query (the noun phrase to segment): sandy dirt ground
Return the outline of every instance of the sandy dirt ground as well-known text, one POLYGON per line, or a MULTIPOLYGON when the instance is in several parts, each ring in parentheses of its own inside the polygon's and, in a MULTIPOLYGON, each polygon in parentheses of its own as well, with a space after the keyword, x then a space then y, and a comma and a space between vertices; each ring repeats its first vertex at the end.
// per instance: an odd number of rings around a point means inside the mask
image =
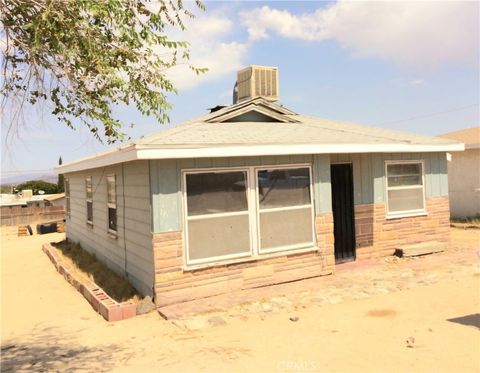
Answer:
MULTIPOLYGON (((42 242, 60 240, 61 234, 17 238, 2 236, 1 255, 1 348, 2 372, 38 371, 203 372, 457 372, 480 372, 480 330, 478 326, 480 309, 480 274, 478 258, 472 258, 470 264, 459 267, 452 276, 436 283, 357 300, 347 300, 338 304, 316 305, 266 314, 246 314, 241 317, 227 317, 226 325, 189 330, 161 318, 156 312, 115 323, 106 323, 90 306, 56 271, 41 249, 42 242), (290 317, 298 317, 298 321, 292 322, 290 317)), ((480 243, 480 230, 453 230, 453 240, 472 249, 480 243)))

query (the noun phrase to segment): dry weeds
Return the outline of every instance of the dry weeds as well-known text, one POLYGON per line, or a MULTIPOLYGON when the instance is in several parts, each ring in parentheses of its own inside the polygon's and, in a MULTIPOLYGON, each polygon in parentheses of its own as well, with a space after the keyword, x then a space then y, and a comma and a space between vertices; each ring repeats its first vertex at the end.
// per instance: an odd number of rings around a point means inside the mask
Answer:
POLYGON ((78 243, 73 243, 65 240, 53 245, 62 255, 65 260, 74 267, 78 274, 82 277, 90 280, 94 282, 99 286, 112 298, 118 302, 130 300, 138 302, 141 297, 137 290, 123 277, 113 271, 97 259, 95 255, 91 254, 82 248, 78 243))

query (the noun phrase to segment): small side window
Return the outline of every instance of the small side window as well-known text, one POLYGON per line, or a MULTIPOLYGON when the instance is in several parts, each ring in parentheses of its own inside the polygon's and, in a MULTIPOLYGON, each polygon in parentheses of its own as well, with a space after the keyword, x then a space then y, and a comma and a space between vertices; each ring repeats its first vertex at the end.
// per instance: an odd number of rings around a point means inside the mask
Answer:
POLYGON ((410 162, 387 162, 386 167, 387 205, 387 215, 394 217, 399 215, 403 216, 414 215, 425 212, 424 186, 423 167, 423 162, 412 161, 410 162))
POLYGON ((107 178, 107 198, 108 220, 108 228, 109 232, 117 234, 117 216, 116 193, 116 179, 115 175, 108 175, 107 178))
POLYGON ((86 194, 86 203, 87 223, 89 224, 93 224, 93 199, 92 182, 92 178, 93 177, 89 176, 85 178, 86 194))
POLYGON ((69 179, 65 177, 64 182, 65 198, 66 210, 66 214, 69 219, 71 214, 70 199, 70 188, 69 179))

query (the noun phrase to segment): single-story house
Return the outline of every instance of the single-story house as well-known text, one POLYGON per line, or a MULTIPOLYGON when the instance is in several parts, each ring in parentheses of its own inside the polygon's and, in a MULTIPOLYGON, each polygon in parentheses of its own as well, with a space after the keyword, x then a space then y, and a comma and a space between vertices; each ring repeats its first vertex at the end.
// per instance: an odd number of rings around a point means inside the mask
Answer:
POLYGON ((451 216, 455 218, 462 218, 480 216, 480 127, 478 126, 440 135, 443 138, 447 138, 465 143, 465 151, 453 154, 451 161, 448 164, 449 200, 450 202, 451 216))
POLYGON ((119 273, 124 274, 139 291, 153 296, 157 305, 161 306, 241 289, 251 288, 291 281, 332 273, 339 262, 391 255, 399 245, 428 241, 449 241, 449 218, 447 152, 463 150, 463 144, 456 141, 327 120, 296 113, 278 104, 278 70, 255 66, 238 72, 234 105, 215 107, 206 115, 105 152, 60 166, 57 171, 65 175, 67 215, 66 228, 68 239, 79 243, 119 273))

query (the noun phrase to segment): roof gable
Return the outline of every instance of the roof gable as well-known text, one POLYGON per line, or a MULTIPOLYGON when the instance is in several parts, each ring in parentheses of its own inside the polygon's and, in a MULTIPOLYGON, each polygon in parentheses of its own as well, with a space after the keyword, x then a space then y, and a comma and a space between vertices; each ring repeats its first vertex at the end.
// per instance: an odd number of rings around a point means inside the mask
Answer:
POLYGON ((268 122, 277 122, 281 121, 277 118, 260 112, 256 110, 252 110, 241 114, 237 115, 231 118, 223 120, 222 122, 263 122, 261 123, 268 122))
POLYGON ((257 98, 225 108, 216 112, 205 121, 211 123, 234 122, 250 122, 254 121, 259 122, 277 122, 290 123, 299 122, 293 117, 297 114, 280 106, 261 98, 257 98))

